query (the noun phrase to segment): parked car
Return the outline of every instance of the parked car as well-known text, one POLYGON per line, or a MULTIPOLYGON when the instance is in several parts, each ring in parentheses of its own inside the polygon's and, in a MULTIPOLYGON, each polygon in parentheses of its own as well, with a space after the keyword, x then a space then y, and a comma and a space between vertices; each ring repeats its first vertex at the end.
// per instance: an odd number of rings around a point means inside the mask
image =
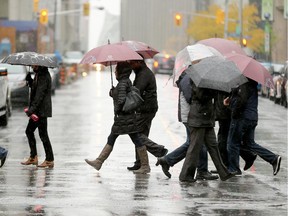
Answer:
POLYGON ((8 74, 9 86, 11 93, 11 98, 12 104, 17 103, 22 103, 26 105, 28 105, 29 101, 29 88, 26 84, 26 80, 25 79, 28 71, 27 70, 26 66, 20 65, 0 64, 0 68, 1 67, 7 68, 8 74))
POLYGON ((12 110, 11 99, 11 95, 9 86, 7 68, 1 67, 0 68, 0 126, 6 126, 8 123, 8 119, 11 115, 12 110))
POLYGON ((172 75, 175 62, 175 56, 170 55, 166 54, 163 54, 159 53, 161 54, 156 54, 153 59, 154 59, 153 65, 152 67, 152 71, 156 74, 168 74, 172 75))

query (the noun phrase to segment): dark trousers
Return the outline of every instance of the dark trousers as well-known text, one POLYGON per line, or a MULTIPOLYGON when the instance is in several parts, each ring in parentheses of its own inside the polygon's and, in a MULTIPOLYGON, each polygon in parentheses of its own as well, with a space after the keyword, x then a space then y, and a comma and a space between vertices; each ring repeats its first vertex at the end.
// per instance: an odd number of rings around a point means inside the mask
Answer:
MULTIPOLYGON (((227 147, 229 132, 230 127, 231 119, 224 119, 222 120, 218 120, 219 126, 218 135, 217 133, 218 146, 221 157, 224 164, 227 168, 229 165, 228 154, 227 147)), ((240 155, 244 161, 248 161, 256 159, 255 158, 255 154, 252 152, 244 148, 243 147, 243 141, 241 141, 242 145, 240 147, 240 155)), ((239 133, 239 132, 240 131, 236 132, 239 133)))
POLYGON ((183 164, 181 172, 179 178, 180 180, 184 180, 188 178, 194 178, 196 169, 198 164, 199 154, 201 148, 203 144, 204 143, 208 151, 217 170, 221 178, 222 178, 226 177, 229 173, 227 169, 223 163, 219 152, 218 145, 214 128, 200 128, 190 127, 190 140, 191 140, 186 156, 185 160, 183 164))
MULTIPOLYGON (((158 157, 162 156, 162 154, 164 147, 163 145, 160 145, 156 143, 149 139, 147 140, 143 135, 144 139, 145 145, 147 149, 147 151, 156 157, 158 157)), ((150 131, 151 126, 153 118, 155 117, 156 113, 151 113, 153 114, 144 114, 146 119, 146 123, 142 132, 141 133, 145 135, 147 137, 149 137, 150 131)), ((136 155, 136 160, 137 158, 137 153, 136 155)))
MULTIPOLYGON (((133 134, 128 134, 130 138, 135 145, 135 148, 138 148, 144 145, 142 140, 141 138, 141 134, 139 133, 131 133, 133 134)), ((114 147, 115 142, 119 135, 118 134, 114 134, 112 133, 108 136, 107 143, 107 144, 113 147, 114 147)))
MULTIPOLYGON (((173 166, 177 163, 184 159, 185 157, 190 144, 190 130, 188 125, 186 124, 188 123, 183 123, 185 127, 186 131, 186 141, 180 146, 168 154, 164 157, 167 162, 170 165, 168 166, 173 166)), ((202 145, 199 155, 199 160, 197 168, 198 168, 198 172, 207 172, 208 170, 208 157, 207 150, 205 145, 202 145)))
POLYGON ((44 147, 45 152, 46 156, 45 160, 50 161, 54 161, 54 157, 52 148, 48 134, 47 129, 47 117, 40 117, 38 121, 36 122, 34 122, 31 118, 29 121, 25 133, 26 131, 26 136, 27 136, 30 148, 30 157, 33 158, 37 155, 36 140, 34 134, 34 133, 37 127, 38 129, 39 135, 44 147))
POLYGON ((230 125, 230 118, 228 119, 218 120, 219 128, 217 135, 218 145, 219 150, 223 163, 227 166, 228 166, 228 162, 227 147, 227 143, 229 131, 230 125))

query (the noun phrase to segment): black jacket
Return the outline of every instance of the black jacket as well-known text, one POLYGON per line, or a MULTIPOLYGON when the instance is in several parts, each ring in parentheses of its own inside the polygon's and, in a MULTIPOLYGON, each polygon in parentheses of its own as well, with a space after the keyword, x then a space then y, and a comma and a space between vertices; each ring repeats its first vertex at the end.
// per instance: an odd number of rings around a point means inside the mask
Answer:
POLYGON ((47 68, 42 68, 39 72, 35 74, 34 80, 31 79, 31 77, 27 79, 28 83, 31 88, 30 96, 30 100, 28 114, 35 114, 39 116, 40 117, 52 117, 52 109, 51 88, 51 78, 50 73, 49 73, 47 68))
POLYGON ((216 121, 223 120, 227 120, 231 119, 231 111, 229 107, 224 105, 223 102, 225 98, 229 97, 229 93, 219 91, 216 96, 215 99, 215 115, 216 121))
POLYGON ((192 82, 192 99, 189 113, 188 118, 188 125, 191 127, 214 127, 215 125, 215 117, 213 100, 215 96, 216 91, 208 89, 195 87, 197 86, 192 82))
POLYGON ((144 102, 137 111, 141 113, 156 113, 158 109, 157 92, 157 88, 155 76, 151 70, 149 69, 145 63, 143 63, 140 69, 134 70, 135 74, 136 74, 135 79, 133 85, 137 87, 140 91, 141 95, 144 100, 144 102))

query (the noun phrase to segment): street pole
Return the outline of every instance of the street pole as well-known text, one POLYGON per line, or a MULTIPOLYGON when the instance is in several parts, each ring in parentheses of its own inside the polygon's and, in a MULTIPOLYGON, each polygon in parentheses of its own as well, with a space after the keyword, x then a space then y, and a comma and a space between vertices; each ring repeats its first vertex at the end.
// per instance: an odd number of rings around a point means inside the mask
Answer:
POLYGON ((243 19, 242 21, 243 17, 243 10, 242 8, 243 4, 242 0, 239 0, 239 15, 238 13, 239 19, 239 41, 241 46, 242 46, 243 32, 243 19))
POLYGON ((227 39, 228 37, 228 19, 229 11, 228 11, 229 9, 228 4, 228 0, 225 0, 225 13, 224 28, 224 38, 227 39))
POLYGON ((56 45, 57 41, 56 39, 57 35, 56 30, 57 28, 56 23, 57 23, 56 19, 57 21, 57 0, 54 0, 54 36, 53 40, 54 48, 54 53, 57 49, 57 43, 56 45))

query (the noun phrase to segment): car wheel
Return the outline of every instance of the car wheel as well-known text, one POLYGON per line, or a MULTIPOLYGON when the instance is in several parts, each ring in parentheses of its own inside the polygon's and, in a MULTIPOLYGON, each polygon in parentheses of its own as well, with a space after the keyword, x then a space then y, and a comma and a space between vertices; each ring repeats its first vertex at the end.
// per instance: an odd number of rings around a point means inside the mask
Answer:
POLYGON ((6 111, 4 115, 0 117, 0 126, 7 126, 8 122, 9 115, 9 111, 8 100, 6 103, 6 111))

